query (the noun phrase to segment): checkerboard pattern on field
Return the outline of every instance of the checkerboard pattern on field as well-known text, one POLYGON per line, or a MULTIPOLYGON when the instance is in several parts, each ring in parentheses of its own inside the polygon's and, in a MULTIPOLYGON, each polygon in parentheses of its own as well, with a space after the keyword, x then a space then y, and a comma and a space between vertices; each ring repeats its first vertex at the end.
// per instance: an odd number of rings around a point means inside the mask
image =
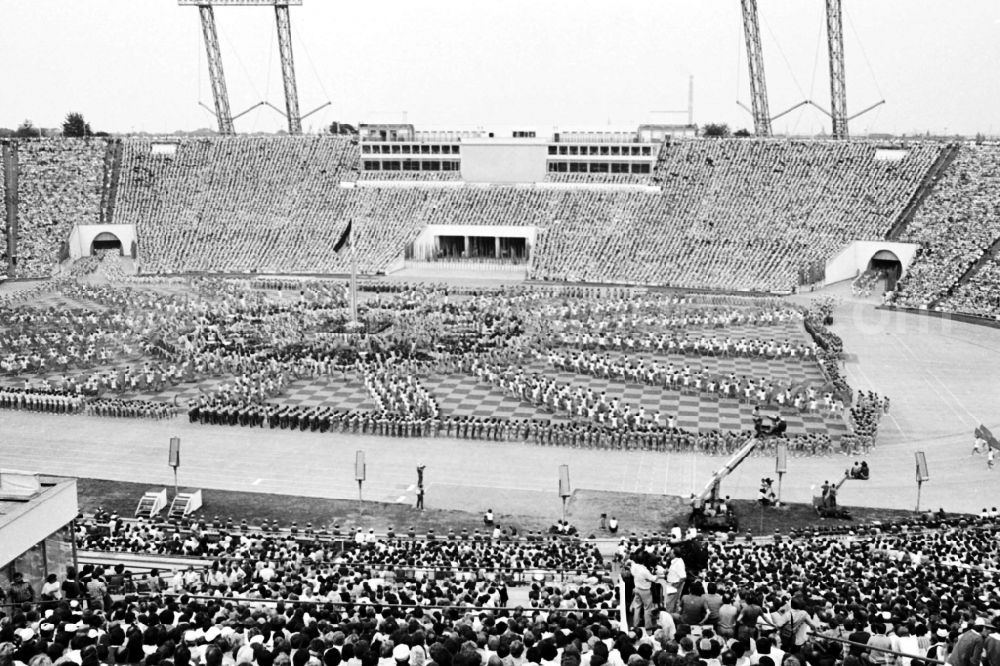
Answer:
MULTIPOLYGON (((286 386, 283 393, 268 400, 273 404, 310 407, 326 406, 339 410, 359 410, 374 411, 374 406, 364 385, 354 377, 333 376, 329 378, 295 380, 286 386)), ((230 378, 216 378, 200 382, 191 382, 168 388, 159 393, 152 392, 126 393, 122 397, 147 400, 162 400, 167 396, 178 395, 177 403, 183 405, 196 400, 201 393, 216 390, 222 383, 232 383, 230 378)))
POLYGON ((468 416, 484 418, 533 419, 561 420, 562 417, 503 393, 501 389, 485 383, 480 383, 475 376, 460 374, 436 375, 421 378, 421 384, 434 395, 443 414, 453 416, 468 416))
MULTIPOLYGON (((678 425, 692 429, 751 429, 751 405, 731 399, 722 400, 703 394, 687 394, 643 384, 603 379, 583 374, 559 371, 542 359, 525 364, 525 369, 564 384, 586 387, 632 406, 676 416, 678 425)), ((435 374, 420 378, 423 384, 437 399, 443 415, 482 418, 568 420, 568 416, 505 394, 500 388, 479 381, 473 376, 461 374, 435 374)), ((623 356, 722 375, 728 374, 787 385, 823 384, 824 378, 815 360, 701 356, 637 351, 626 353, 611 349, 596 352, 615 360, 623 356)), ((374 410, 374 405, 360 377, 352 373, 330 377, 294 379, 281 394, 268 400, 274 404, 311 407, 326 406, 340 410, 374 410)), ((676 329, 672 333, 689 338, 713 337, 761 341, 774 340, 808 344, 812 341, 799 321, 789 321, 767 326, 739 325, 721 327, 699 326, 676 329)), ((112 394, 105 391, 105 397, 166 402, 185 408, 201 396, 218 390, 223 384, 234 384, 234 376, 225 374, 167 386, 158 391, 148 388, 112 394)), ((784 411, 790 434, 827 433, 835 436, 846 430, 842 422, 816 414, 799 414, 790 409, 784 411)), ((136 369, 152 359, 135 352, 114 354, 104 364, 86 369, 72 367, 66 372, 80 380, 96 372, 115 371, 128 364, 136 369)), ((103 309, 100 304, 52 293, 42 295, 34 304, 41 307, 103 309)), ((64 373, 52 371, 28 377, 35 383, 44 378, 57 385, 64 373)), ((0 384, 23 386, 24 377, 0 376, 0 384)), ((658 334, 666 330, 639 324, 640 334, 658 334)), ((164 294, 184 287, 164 286, 164 294)), ((560 351, 568 355, 576 351, 569 345, 560 351)))
MULTIPOLYGON (((622 403, 634 406, 643 405, 647 410, 676 415, 679 426, 698 430, 721 429, 752 429, 751 406, 731 399, 720 400, 700 395, 686 395, 652 386, 614 381, 566 373, 558 373, 553 376, 560 382, 586 386, 599 393, 606 392, 609 399, 617 397, 622 403)), ((423 385, 434 394, 443 413, 447 415, 522 419, 526 418, 561 419, 566 417, 503 393, 500 389, 478 381, 474 376, 458 374, 428 376, 422 379, 423 385)), ((816 414, 800 414, 787 409, 784 414, 790 434, 823 434, 839 435, 847 430, 841 421, 828 419, 816 414)))
MULTIPOLYGON (((756 381, 762 377, 769 381, 795 385, 807 382, 819 385, 825 380, 816 360, 768 359, 741 357, 724 357, 671 354, 662 354, 646 352, 631 352, 627 354, 616 351, 598 352, 602 356, 606 354, 612 360, 617 360, 626 355, 633 359, 642 359, 648 362, 658 362, 661 366, 672 363, 676 367, 689 366, 693 372, 703 371, 724 375, 735 374, 739 377, 746 376, 756 381)), ((549 375, 555 371, 546 361, 535 361, 528 366, 531 371, 549 375)), ((574 350, 564 348, 563 353, 569 356, 574 350)))
POLYGON ((298 406, 327 406, 339 410, 352 410, 375 411, 375 406, 363 382, 352 376, 345 377, 334 376, 327 379, 298 380, 290 384, 282 395, 277 397, 273 402, 298 406))

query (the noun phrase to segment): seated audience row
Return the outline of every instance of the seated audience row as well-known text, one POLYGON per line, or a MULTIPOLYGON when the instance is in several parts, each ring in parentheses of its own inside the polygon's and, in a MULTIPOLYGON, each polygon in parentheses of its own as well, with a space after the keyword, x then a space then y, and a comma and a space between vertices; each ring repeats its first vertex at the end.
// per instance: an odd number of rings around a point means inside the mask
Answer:
MULTIPOLYGON (((893 301, 898 305, 915 308, 927 308, 947 294, 961 277, 1000 236, 1000 200, 996 195, 1000 185, 1000 145, 961 145, 957 157, 934 187, 904 231, 900 240, 920 244, 916 259, 899 285, 893 301)), ((981 314, 981 309, 973 303, 974 314, 981 314)), ((968 297, 960 296, 956 303, 965 303, 968 297)), ((976 293, 974 287, 964 293, 976 293)), ((989 280, 989 270, 982 278, 989 280)), ((946 309, 960 309, 953 304, 946 309)))

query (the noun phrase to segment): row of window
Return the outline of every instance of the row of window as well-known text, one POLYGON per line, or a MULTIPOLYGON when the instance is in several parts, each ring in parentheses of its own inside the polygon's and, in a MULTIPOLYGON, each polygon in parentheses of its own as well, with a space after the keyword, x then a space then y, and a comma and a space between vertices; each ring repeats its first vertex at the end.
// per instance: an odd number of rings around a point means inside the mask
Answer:
POLYGON ((649 145, 555 145, 549 145, 548 150, 548 155, 599 155, 622 156, 652 156, 653 147, 649 145))
POLYGON ((381 161, 373 160, 365 160, 363 164, 364 171, 460 171, 460 162, 453 160, 446 161, 432 160, 418 161, 420 160, 385 160, 381 161))
POLYGON ((448 154, 457 155, 461 152, 459 145, 419 144, 410 144, 389 143, 385 144, 362 144, 362 154, 448 154))
MULTIPOLYGON (((653 147, 649 145, 548 145, 548 155, 587 156, 585 155, 649 157, 653 157, 653 147)), ((438 144, 380 143, 362 143, 362 154, 445 154, 456 155, 460 154, 460 145, 438 144)))
POLYGON ((548 173, 601 173, 624 174, 651 174, 651 165, 647 163, 594 162, 548 162, 548 173))

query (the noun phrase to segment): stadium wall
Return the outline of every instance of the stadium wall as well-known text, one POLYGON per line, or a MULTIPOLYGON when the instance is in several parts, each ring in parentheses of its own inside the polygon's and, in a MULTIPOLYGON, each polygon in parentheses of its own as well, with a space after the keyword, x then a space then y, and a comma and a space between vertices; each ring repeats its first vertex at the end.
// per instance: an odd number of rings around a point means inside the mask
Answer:
POLYGON ((94 239, 102 233, 107 233, 117 237, 120 242, 124 255, 129 255, 132 243, 137 240, 136 236, 135 225, 131 224, 105 224, 103 225, 77 225, 72 229, 69 239, 69 249, 70 257, 75 260, 85 256, 90 256, 94 239))
POLYGON ((915 257, 918 245, 913 243, 904 243, 885 241, 853 241, 825 264, 824 285, 828 285, 857 277, 861 272, 866 271, 873 257, 880 251, 890 251, 899 259, 902 269, 900 277, 904 276, 915 257))

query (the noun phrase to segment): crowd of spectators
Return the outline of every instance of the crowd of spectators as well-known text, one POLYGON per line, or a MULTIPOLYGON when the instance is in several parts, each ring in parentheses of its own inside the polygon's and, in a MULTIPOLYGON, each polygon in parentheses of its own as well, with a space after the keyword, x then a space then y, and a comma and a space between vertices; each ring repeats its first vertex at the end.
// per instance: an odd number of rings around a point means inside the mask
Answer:
MULTIPOLYGON (((716 140, 676 142, 662 147, 652 179, 661 191, 615 188, 615 182, 646 182, 646 176, 599 174, 603 188, 463 184, 458 187, 422 187, 418 184, 348 187, 342 185, 383 175, 360 171, 360 150, 352 137, 228 137, 173 139, 127 138, 123 143, 113 222, 137 225, 139 269, 144 273, 223 272, 329 273, 350 271, 350 258, 333 250, 351 220, 361 271, 376 274, 392 266, 425 225, 529 225, 541 230, 528 270, 537 279, 778 291, 794 289, 801 267, 827 258, 849 241, 882 237, 905 206, 941 150, 933 144, 911 144, 900 159, 880 159, 878 145, 866 142, 716 140), (159 151, 161 142, 174 145, 172 151, 159 151)), ((106 144, 102 141, 44 140, 24 142, 21 152, 21 270, 30 275, 47 275, 72 226, 99 218, 106 144)), ((979 170, 966 178, 985 191, 979 170)), ((990 158, 984 155, 974 160, 981 171, 990 158)), ((910 233, 919 236, 923 226, 918 218, 910 233)))
MULTIPOLYGON (((934 187, 904 231, 900 240, 920 244, 917 257, 898 286, 894 299, 897 305, 914 308, 929 307, 948 293, 962 276, 1000 237, 1000 200, 996 196, 1000 183, 1000 145, 961 145, 957 157, 934 187)), ((977 282, 962 293, 947 309, 960 310, 971 305, 974 314, 983 314, 983 308, 974 299, 996 270, 990 268, 977 282)), ((993 291, 986 287, 985 297, 993 291)))
POLYGON ((973 274, 968 281, 957 286, 955 290, 938 304, 938 308, 945 311, 974 315, 991 319, 997 319, 1000 315, 1000 262, 995 255, 973 274))
POLYGON ((653 173, 648 174, 616 173, 566 173, 549 171, 545 177, 545 182, 554 183, 582 184, 591 185, 653 185, 653 173))
POLYGON ((532 275, 542 279, 577 280, 765 290, 789 290, 795 287, 799 267, 827 258, 851 240, 882 238, 921 182, 940 150, 937 146, 915 144, 901 160, 879 160, 875 145, 862 142, 774 142, 736 140, 679 142, 662 149, 656 175, 662 187, 661 195, 589 193, 578 208, 560 207, 535 247, 532 275))
MULTIPOLYGON (((650 626, 658 611, 671 613, 674 626, 696 625, 732 648, 732 642, 770 636, 772 649, 797 654, 808 648, 810 636, 819 633, 860 643, 848 652, 844 646, 830 643, 839 659, 864 656, 866 643, 901 651, 915 657, 932 656, 946 658, 960 634, 975 625, 990 624, 1000 608, 1000 598, 989 572, 995 568, 998 557, 996 542, 989 537, 995 518, 985 518, 979 527, 967 528, 966 521, 866 535, 830 538, 815 535, 793 540, 778 539, 768 542, 709 542, 700 566, 669 545, 649 545, 623 549, 618 556, 630 558, 629 583, 637 589, 631 606, 634 619, 642 623, 640 612, 648 612, 645 626, 650 626), (873 635, 892 639, 872 641, 873 635)), ((872 657, 891 659, 877 663, 895 663, 895 657, 875 653, 872 657)), ((753 652, 752 640, 743 650, 753 652)))
POLYGON ((152 139, 134 138, 125 139, 114 221, 137 226, 140 271, 145 273, 208 272, 334 272, 350 270, 333 248, 349 222, 344 208, 349 190, 341 187, 342 181, 357 181, 359 152, 356 140, 349 137, 252 137, 237 136, 177 140, 174 154, 154 153, 152 139))
POLYGON ((59 247, 68 240, 72 228, 79 224, 95 224, 99 222, 107 143, 100 139, 47 138, 47 139, 18 141, 19 196, 16 276, 28 278, 42 278, 51 276, 59 259, 59 247))
POLYGON ((436 182, 457 181, 461 181, 461 172, 456 170, 448 171, 412 171, 362 170, 359 176, 359 180, 366 181, 431 181, 436 182))
POLYGON ((536 606, 541 602, 539 583, 558 579, 569 592, 600 585, 614 597, 609 565, 593 544, 574 538, 538 534, 516 536, 494 524, 485 535, 453 534, 435 536, 432 529, 424 538, 396 536, 391 527, 388 534, 376 536, 373 530, 334 535, 328 531, 316 532, 310 525, 283 530, 265 524, 259 529, 248 529, 246 522, 193 520, 183 527, 143 520, 131 521, 112 515, 99 522, 89 519, 79 521, 75 536, 78 549, 185 558, 185 566, 140 580, 126 573, 127 580, 111 582, 112 587, 133 591, 142 584, 181 593, 250 598, 314 600, 318 603, 348 601, 362 597, 386 603, 403 603, 397 595, 411 593, 416 604, 492 603, 479 595, 463 600, 471 589, 493 587, 497 593, 494 605, 507 605, 506 583, 536 583, 529 597, 536 606), (206 567, 194 569, 189 566, 192 558, 204 558, 206 567))
POLYGON ((46 580, 41 599, 20 575, 6 592, 19 604, 0 617, 0 660, 38 666, 68 663, 96 666, 106 660, 145 666, 293 665, 434 666, 623 666, 860 666, 923 666, 937 660, 956 666, 995 666, 1000 644, 1000 592, 991 577, 1000 560, 992 512, 980 521, 946 520, 933 513, 923 525, 906 524, 839 537, 817 535, 760 541, 623 540, 616 555, 623 576, 624 600, 615 589, 606 562, 581 542, 400 541, 364 535, 342 553, 322 542, 279 534, 230 532, 207 545, 204 528, 182 535, 113 520, 110 535, 78 522, 80 547, 150 552, 150 547, 208 557, 205 568, 144 575, 124 594, 128 572, 89 565, 46 580), (525 564, 532 573, 571 571, 569 582, 529 579, 528 603, 509 608, 513 577, 525 564))
POLYGON ((455 569, 465 572, 487 571, 492 573, 524 570, 549 571, 569 570, 585 577, 607 575, 607 565, 597 548, 585 541, 550 536, 542 541, 480 539, 476 541, 443 539, 428 540, 410 539, 379 539, 347 550, 341 554, 338 563, 359 567, 367 567, 386 570, 422 568, 455 569))

